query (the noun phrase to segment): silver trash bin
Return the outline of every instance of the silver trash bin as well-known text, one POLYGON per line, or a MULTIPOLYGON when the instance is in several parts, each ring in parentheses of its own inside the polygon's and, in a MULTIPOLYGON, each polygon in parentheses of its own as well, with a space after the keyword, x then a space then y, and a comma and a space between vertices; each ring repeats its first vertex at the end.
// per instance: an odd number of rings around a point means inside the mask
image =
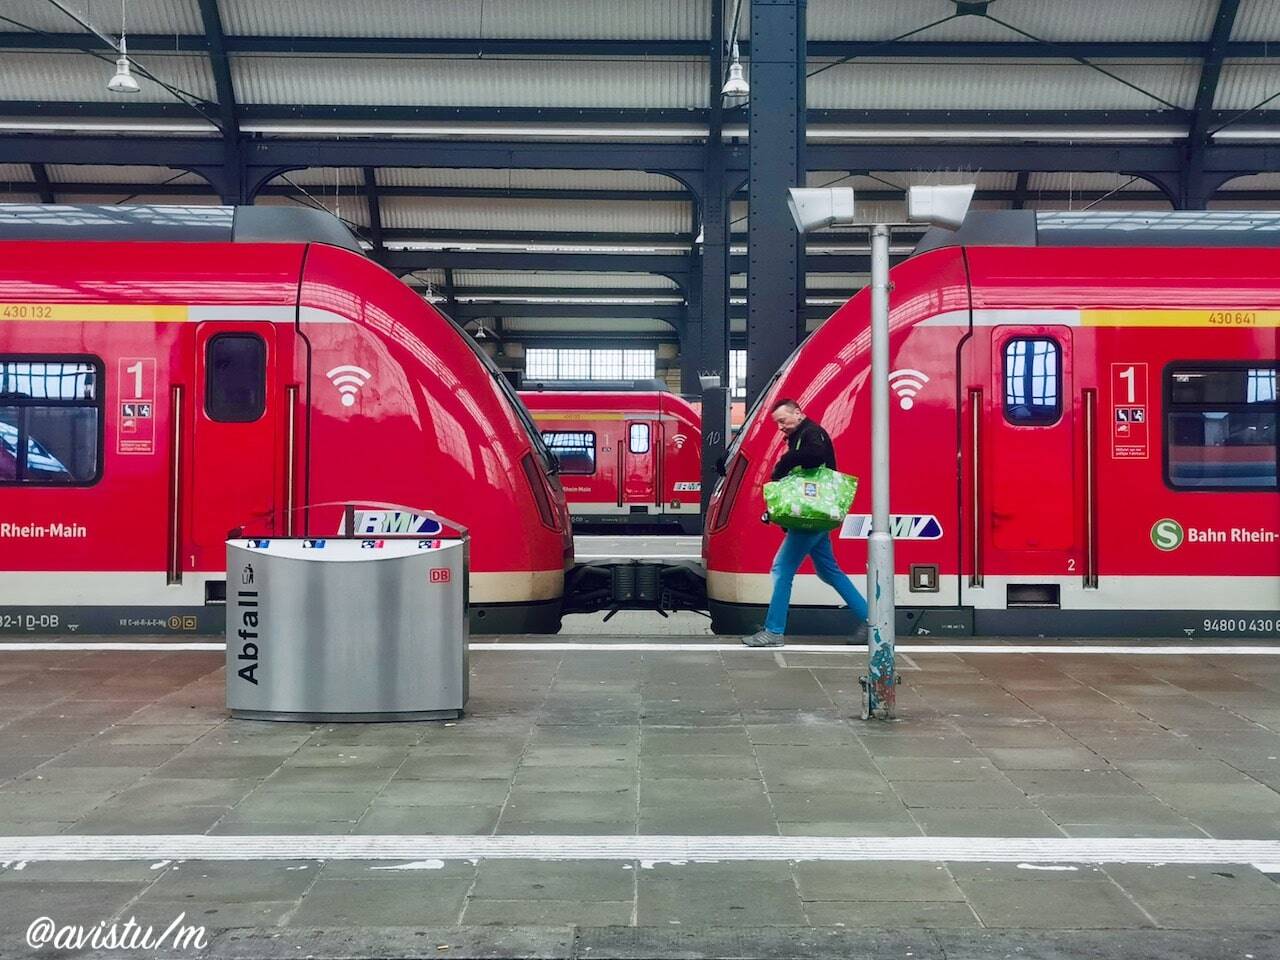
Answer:
POLYGON ((457 718, 462 714, 468 695, 467 536, 456 539, 261 538, 227 541, 226 693, 228 710, 236 718, 320 721, 381 721, 457 718))

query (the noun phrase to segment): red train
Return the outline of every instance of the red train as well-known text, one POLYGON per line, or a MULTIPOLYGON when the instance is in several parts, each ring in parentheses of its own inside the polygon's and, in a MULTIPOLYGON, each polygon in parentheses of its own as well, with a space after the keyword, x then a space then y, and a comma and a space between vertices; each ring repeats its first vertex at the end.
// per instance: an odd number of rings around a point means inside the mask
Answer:
MULTIPOLYGON (((1280 637, 1280 495, 1277 490, 1277 341, 1280 325, 1280 217, 1233 213, 1138 215, 1048 214, 1024 211, 981 224, 973 217, 949 245, 916 255, 891 270, 892 502, 900 631, 907 634, 1240 636, 1280 637)), ((764 392, 727 457, 727 470, 711 499, 704 549, 714 630, 744 634, 761 623, 770 592, 769 566, 782 534, 761 522, 761 488, 783 444, 768 415, 777 398, 794 398, 832 434, 841 470, 863 477, 863 486, 836 543, 837 558, 854 577, 865 571, 870 507, 869 290, 846 302, 792 357, 764 392)), ((806 564, 797 578, 790 632, 845 632, 853 623, 806 564)))
POLYGON ((511 386, 466 336, 396 278, 360 254, 354 239, 332 218, 314 211, 273 208, 0 208, 0 632, 212 632, 222 629, 227 534, 326 536, 339 531, 342 501, 374 504, 356 515, 360 530, 434 532, 435 525, 415 510, 436 512, 470 527, 472 624, 486 632, 553 632, 559 628, 565 571, 572 561, 570 522, 551 456, 511 386))
POLYGON ((681 397, 663 389, 597 389, 599 385, 551 383, 544 389, 523 389, 520 395, 558 461, 562 486, 576 525, 617 524, 672 527, 694 535, 701 532, 701 422, 697 410, 681 397))

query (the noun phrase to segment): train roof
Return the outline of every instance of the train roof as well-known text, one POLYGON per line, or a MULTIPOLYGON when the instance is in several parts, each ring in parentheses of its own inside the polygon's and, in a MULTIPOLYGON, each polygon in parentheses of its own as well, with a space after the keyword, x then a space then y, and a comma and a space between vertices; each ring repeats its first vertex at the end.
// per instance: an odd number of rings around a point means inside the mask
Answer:
POLYGON ((671 393, 670 387, 663 381, 656 379, 637 379, 635 380, 525 380, 519 389, 526 392, 650 392, 671 393))
POLYGON ((322 243, 365 254, 354 235, 340 220, 323 210, 301 207, 250 206, 68 205, 0 204, 0 240, 127 241, 267 243, 322 243))
POLYGON ((1280 213, 1245 211, 1166 211, 1132 212, 1003 210, 969 212, 960 228, 954 231, 934 227, 928 230, 915 248, 915 254, 951 246, 1149 247, 1280 247, 1280 213))

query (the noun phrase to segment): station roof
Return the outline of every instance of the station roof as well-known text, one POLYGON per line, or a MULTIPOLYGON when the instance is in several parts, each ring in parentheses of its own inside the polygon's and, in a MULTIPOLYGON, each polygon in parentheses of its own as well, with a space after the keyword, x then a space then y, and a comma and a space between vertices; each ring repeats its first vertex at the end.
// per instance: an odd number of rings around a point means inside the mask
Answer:
MULTIPOLYGON (((325 208, 345 221, 368 248, 430 296, 460 307, 458 317, 503 316, 535 328, 611 330, 621 335, 668 330, 680 296, 672 267, 697 256, 698 211, 683 176, 716 125, 735 158, 745 155, 747 120, 744 104, 719 100, 712 66, 728 39, 712 37, 713 15, 731 23, 735 3, 721 0, 362 0, 311 0, 304 4, 222 0, 8 0, 0 12, 0 203, 220 205, 216 173, 266 154, 282 169, 256 191, 257 204, 325 208), (123 30, 140 92, 122 96, 107 89, 123 30), (572 304, 567 316, 547 315, 557 305, 572 304)), ((809 185, 852 185, 863 208, 891 221, 904 220, 903 192, 911 183, 977 182, 976 209, 1168 211, 1176 200, 1177 166, 1202 148, 1231 152, 1230 174, 1209 203, 1215 209, 1280 209, 1280 5, 1271 0, 900 0, 808 0, 809 185)), ((866 235, 848 230, 808 238, 809 299, 813 316, 866 283, 866 235)), ((744 192, 730 204, 734 299, 741 300, 748 219, 744 192)), ((737 40, 750 78, 750 0, 742 0, 737 40)), ((903 228, 897 253, 907 253, 921 233, 903 228)), ((731 303, 736 329, 743 325, 742 303, 731 303)))

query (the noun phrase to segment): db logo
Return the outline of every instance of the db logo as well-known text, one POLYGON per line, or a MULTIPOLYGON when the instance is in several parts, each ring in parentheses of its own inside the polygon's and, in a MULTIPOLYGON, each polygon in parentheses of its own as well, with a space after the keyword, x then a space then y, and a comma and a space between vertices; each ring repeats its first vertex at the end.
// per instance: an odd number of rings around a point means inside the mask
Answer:
POLYGON ((434 568, 430 570, 430 583, 447 583, 451 582, 451 570, 448 568, 434 568))

